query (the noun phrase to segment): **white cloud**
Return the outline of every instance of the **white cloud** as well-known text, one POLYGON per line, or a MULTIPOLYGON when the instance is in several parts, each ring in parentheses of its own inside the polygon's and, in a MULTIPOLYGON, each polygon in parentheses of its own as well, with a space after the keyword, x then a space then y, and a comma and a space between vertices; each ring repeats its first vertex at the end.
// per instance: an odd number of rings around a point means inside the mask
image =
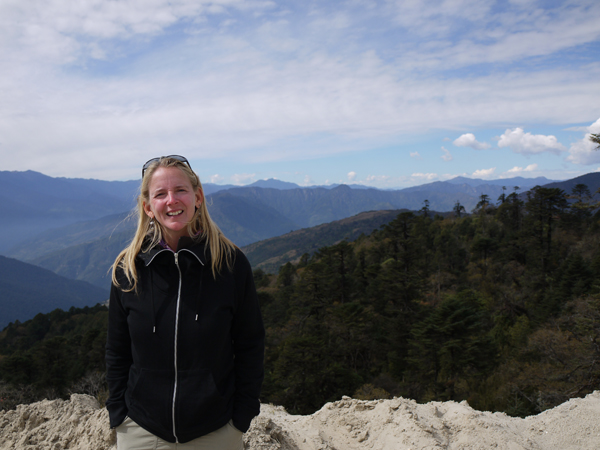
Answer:
POLYGON ((435 173, 415 173, 411 174, 411 180, 422 182, 427 181, 427 182, 436 180, 439 176, 435 173))
POLYGON ((453 144, 458 147, 468 147, 472 148, 476 150, 481 150, 489 148, 491 146, 487 143, 482 143, 477 141, 474 134, 470 133, 467 133, 460 136, 460 137, 453 141, 453 144))
POLYGON ((11 44, 25 50, 58 62, 72 61, 79 58, 105 58, 108 52, 112 53, 112 58, 119 47, 119 39, 122 43, 129 40, 142 39, 163 34, 167 29, 182 21, 200 24, 210 15, 224 14, 227 9, 249 9, 262 10, 269 5, 265 2, 245 2, 241 0, 155 0, 142 2, 135 0, 121 0, 117 1, 93 0, 83 2, 55 0, 21 0, 17 2, 1 2, 0 7, 0 15, 4 20, 0 32, 0 43, 2 37, 11 39, 11 44))
POLYGON ((442 65, 455 68, 473 64, 498 63, 511 63, 532 57, 543 57, 579 45, 594 42, 600 34, 597 24, 598 12, 594 10, 593 0, 582 0, 578 2, 558 2, 552 6, 546 2, 543 8, 538 1, 504 6, 501 14, 496 14, 491 9, 494 3, 472 0, 445 2, 409 2, 393 1, 396 17, 399 23, 420 39, 411 39, 403 48, 413 65, 423 67, 442 65))
POLYGON ((531 172, 535 171, 538 167, 538 165, 536 164, 531 164, 524 168, 516 166, 511 169, 510 169, 505 173, 512 174, 519 174, 525 172, 531 172))
POLYGON ((420 159, 418 160, 422 159, 421 154, 420 156, 419 152, 411 152, 410 155, 411 158, 420 159))
POLYGON ((256 175, 257 174, 254 173, 250 174, 235 174, 230 177, 233 183, 234 184, 238 185, 242 185, 249 184, 255 181, 256 181, 256 175))
POLYGON ((453 157, 450 152, 445 147, 441 147, 441 151, 442 150, 444 154, 440 157, 445 161, 448 162, 453 160, 453 157))
POLYGON ((485 169, 480 169, 473 172, 472 176, 473 178, 486 179, 490 179, 492 178, 494 173, 495 173, 496 168, 494 167, 495 168, 485 169))
POLYGON ((587 128, 587 132, 583 139, 572 144, 569 149, 570 154, 565 160, 582 165, 592 165, 600 163, 600 150, 597 149, 598 145, 591 141, 590 138, 591 134, 600 134, 600 119, 599 119, 587 128))
MULTIPOLYGON (((93 0, 86 2, 55 0, 0 1, 0 66, 11 68, 0 72, 0 152, 4 162, 3 170, 39 170, 54 176, 77 176, 116 179, 139 176, 139 162, 164 152, 165 147, 195 159, 227 158, 251 162, 307 159, 376 148, 436 130, 460 130, 496 127, 498 123, 576 124, 590 122, 600 102, 600 62, 594 57, 579 58, 576 51, 568 58, 552 53, 599 41, 598 10, 592 0, 555 5, 507 5, 499 16, 488 2, 469 0, 431 2, 300 2, 291 10, 285 2, 224 0, 93 0), (530 56, 536 56, 536 70, 528 71, 530 56), (374 22, 380 27, 376 34, 371 31, 374 22)), ((584 158, 573 147, 572 162, 584 158)), ((483 146, 473 137, 470 145, 483 146)))
POLYGON ((387 182, 392 177, 385 175, 370 175, 366 177, 366 180, 367 184, 382 184, 387 182))
POLYGON ((347 174, 348 181, 355 181, 356 177, 356 172, 352 171, 347 174))
POLYGON ((555 136, 537 135, 533 135, 530 133, 525 133, 522 128, 516 128, 512 130, 507 129, 498 142, 498 147, 509 147, 513 152, 528 155, 532 155, 547 152, 557 154, 566 150, 562 144, 558 142, 555 136))
POLYGON ((505 178, 510 178, 520 176, 527 175, 531 176, 533 172, 536 172, 538 168, 538 164, 531 164, 523 168, 524 167, 515 166, 499 176, 500 179, 505 178))
POLYGON ((221 175, 217 174, 215 174, 210 176, 210 182, 214 184, 218 184, 223 182, 224 180, 224 179, 221 175))

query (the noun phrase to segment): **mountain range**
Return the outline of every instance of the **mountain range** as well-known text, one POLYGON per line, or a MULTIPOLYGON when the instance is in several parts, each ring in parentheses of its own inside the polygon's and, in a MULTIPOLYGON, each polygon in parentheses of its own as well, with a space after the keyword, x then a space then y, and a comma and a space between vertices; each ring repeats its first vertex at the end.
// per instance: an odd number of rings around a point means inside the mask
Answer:
MULTIPOLYGON (((216 185, 208 183, 204 185, 205 194, 211 203, 211 213, 227 235, 239 245, 244 245, 297 229, 341 219, 369 210, 400 209, 420 209, 426 199, 431 209, 439 211, 450 211, 457 200, 469 211, 477 204, 479 195, 486 193, 493 199, 500 195, 502 188, 497 183, 459 178, 445 182, 438 182, 405 189, 388 191, 354 185, 313 186, 309 188, 278 180, 262 180, 247 186, 216 185)), ((32 171, 20 172, 0 171, 0 199, 9 213, 0 216, 0 254, 22 258, 19 248, 30 244, 45 232, 52 231, 65 235, 60 229, 70 225, 104 220, 106 227, 120 223, 118 218, 133 209, 140 181, 112 181, 54 178, 32 171)), ((552 180, 540 179, 510 179, 501 181, 511 187, 517 183, 524 189, 552 180)), ((63 244, 53 243, 49 246, 59 247, 63 244)), ((47 253, 44 248, 36 253, 47 253)), ((80 236, 71 243, 78 243, 80 236)))
MULTIPOLYGON (((277 180, 264 180, 242 187, 205 184, 204 188, 211 215, 226 235, 243 248, 254 266, 275 273, 280 265, 343 239, 353 240, 362 233, 367 234, 393 219, 402 210, 420 210, 428 199, 430 211, 450 211, 458 200, 468 211, 474 208, 483 193, 493 201, 503 193, 511 193, 516 185, 521 193, 536 185, 561 188, 568 192, 578 183, 586 184, 592 193, 600 187, 600 173, 592 173, 558 183, 544 178, 530 179, 517 178, 491 181, 461 178, 390 191, 348 185, 302 187, 277 180)), ((60 275, 62 279, 87 281, 77 288, 62 286, 58 291, 74 292, 78 289, 88 290, 88 305, 107 297, 110 267, 117 254, 130 240, 136 225, 136 216, 132 213, 139 181, 111 182, 96 180, 53 178, 34 172, 0 172, 0 197, 10 214, 0 215, 0 253, 15 259, 2 258, 4 266, 18 267, 21 272, 28 274, 33 264, 60 275), (23 266, 18 260, 31 263, 23 266)), ((19 286, 4 280, 0 302, 0 326, 4 318, 21 319, 2 306, 10 299, 17 299, 13 291, 19 286)), ((71 305, 81 306, 82 297, 65 296, 64 300, 71 305)), ((47 297, 55 308, 63 305, 50 290, 47 297)), ((40 312, 35 308, 28 313, 40 312)), ((54 280, 51 285, 60 286, 54 280)))

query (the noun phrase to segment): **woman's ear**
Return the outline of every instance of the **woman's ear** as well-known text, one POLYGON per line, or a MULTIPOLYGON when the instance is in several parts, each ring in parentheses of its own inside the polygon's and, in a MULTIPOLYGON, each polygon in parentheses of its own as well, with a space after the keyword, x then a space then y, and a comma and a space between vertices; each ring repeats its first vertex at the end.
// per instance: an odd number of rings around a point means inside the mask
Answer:
POLYGON ((151 209, 150 205, 146 204, 146 202, 143 202, 143 207, 144 211, 149 218, 152 219, 154 218, 154 215, 151 209))
POLYGON ((199 208, 202 203, 204 200, 204 195, 201 189, 199 187, 196 193, 196 203, 195 201, 196 208, 199 208))

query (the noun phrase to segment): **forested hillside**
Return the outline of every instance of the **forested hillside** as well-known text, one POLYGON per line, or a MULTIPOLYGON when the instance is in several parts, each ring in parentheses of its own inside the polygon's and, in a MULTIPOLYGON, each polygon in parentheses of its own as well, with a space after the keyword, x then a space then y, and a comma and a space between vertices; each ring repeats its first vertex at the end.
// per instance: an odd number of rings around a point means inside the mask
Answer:
MULTIPOLYGON (((577 185, 569 205, 561 189, 534 188, 524 202, 514 193, 493 201, 483 194, 473 216, 462 217, 460 204, 456 205, 454 218, 431 217, 425 209, 418 214, 407 212, 371 236, 321 249, 311 258, 283 266, 275 282, 260 290, 268 329, 267 370, 263 400, 284 405, 293 412, 306 413, 346 394, 366 399, 399 395, 420 400, 466 400, 476 408, 526 416, 600 388, 600 351, 596 345, 600 336, 600 264, 598 215, 593 217, 587 187, 577 185)), ((256 277, 259 285, 266 286, 268 278, 256 277)))
POLYGON ((47 314, 39 314, 25 323, 13 322, 0 333, 0 404, 2 409, 10 409, 21 403, 28 403, 46 398, 50 399, 66 396, 70 393, 86 393, 96 396, 102 401, 106 399, 106 387, 104 377, 104 350, 108 320, 108 311, 106 306, 96 305, 95 307, 71 308, 67 311, 57 309, 47 314))
POLYGON ((343 240, 353 241, 363 234, 368 234, 394 219, 401 210, 381 210, 364 212, 348 218, 290 232, 284 235, 275 237, 244 246, 242 249, 255 269, 261 269, 268 273, 277 273, 280 267, 288 262, 296 262, 305 254, 311 255, 321 247, 332 245, 343 240))
MULTIPOLYGON (((261 401, 284 405, 292 413, 312 413, 329 401, 348 395, 364 399, 402 396, 422 402, 433 400, 467 400, 472 407, 522 416, 536 413, 600 388, 600 258, 600 221, 587 186, 578 184, 567 197, 561 189, 536 187, 523 200, 514 192, 494 200, 483 194, 472 216, 465 216, 459 202, 449 217, 434 216, 425 206, 420 212, 403 212, 382 228, 351 243, 344 241, 282 266, 277 275, 269 275, 258 269, 255 274, 267 330, 266 377, 261 401)), ((61 396, 77 385, 77 378, 56 382, 31 368, 40 367, 41 349, 60 337, 58 333, 31 332, 33 321, 6 329, 0 337, 0 377, 4 380, 5 398, 14 398, 27 381, 39 392, 50 389, 61 396), (21 369, 28 377, 14 376, 21 369)), ((95 367, 84 355, 80 363, 65 357, 64 372, 71 374, 87 373, 87 380, 104 366, 99 360, 95 367), (86 369, 69 370, 71 365, 86 369)), ((76 343, 72 354, 90 355, 83 330, 64 340, 76 343)), ((51 330, 64 329, 47 314, 51 330)))

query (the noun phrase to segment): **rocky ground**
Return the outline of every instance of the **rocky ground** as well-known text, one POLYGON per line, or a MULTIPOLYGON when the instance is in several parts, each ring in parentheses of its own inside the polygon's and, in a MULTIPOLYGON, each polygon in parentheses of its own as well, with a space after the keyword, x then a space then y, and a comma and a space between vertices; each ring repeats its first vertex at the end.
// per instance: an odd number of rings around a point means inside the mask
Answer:
MULTIPOLYGON (((404 398, 388 400, 364 401, 347 398, 326 405, 314 414, 306 416, 289 415, 282 407, 262 405, 261 412, 245 435, 246 449, 261 450, 352 450, 356 449, 393 450, 488 450, 596 450, 600 448, 600 390, 581 399, 573 399, 551 410, 523 419, 510 417, 502 413, 481 412, 473 409, 465 402, 431 402, 423 405, 404 398)), ((116 448, 114 434, 109 430, 107 412, 90 396, 74 394, 69 401, 60 400, 44 401, 28 405, 19 405, 16 411, 0 412, 0 448, 17 450, 50 449, 82 449, 112 450, 116 448)))

